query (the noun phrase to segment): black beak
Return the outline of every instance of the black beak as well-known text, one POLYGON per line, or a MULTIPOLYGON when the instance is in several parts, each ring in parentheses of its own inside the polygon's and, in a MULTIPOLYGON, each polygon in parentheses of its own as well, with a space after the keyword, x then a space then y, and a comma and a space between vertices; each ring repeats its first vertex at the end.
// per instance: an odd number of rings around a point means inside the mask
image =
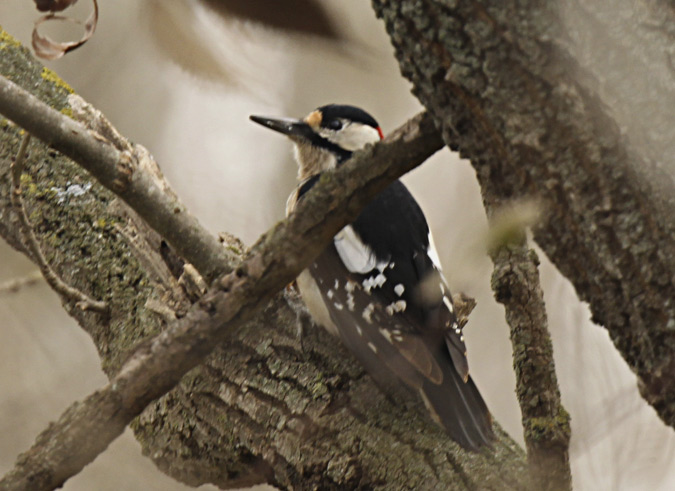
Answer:
POLYGON ((309 137, 313 132, 310 126, 305 121, 288 118, 281 118, 277 119, 259 116, 251 115, 250 120, 270 129, 281 133, 291 137, 309 137))

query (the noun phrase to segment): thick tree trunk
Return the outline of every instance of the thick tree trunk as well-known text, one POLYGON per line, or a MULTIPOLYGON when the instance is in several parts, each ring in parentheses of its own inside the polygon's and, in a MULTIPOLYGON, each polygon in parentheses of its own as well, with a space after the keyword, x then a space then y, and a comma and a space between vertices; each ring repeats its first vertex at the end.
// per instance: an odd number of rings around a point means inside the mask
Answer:
MULTIPOLYGON (((282 488, 308 488, 519 489, 528 486, 523 452, 501 430, 493 449, 477 453, 464 452, 430 421, 416 400, 404 394, 385 397, 335 339, 318 329, 304 338, 301 350, 296 333, 300 309, 294 293, 277 294, 268 307, 226 344, 216 349, 203 365, 191 371, 175 389, 148 407, 133 425, 144 451, 170 476, 194 485, 210 481, 224 488, 268 481, 282 488)), ((93 297, 107 301, 111 312, 109 318, 77 309, 64 299, 64 306, 93 338, 108 376, 115 374, 134 345, 161 331, 169 320, 183 315, 191 303, 160 254, 160 238, 113 195, 72 162, 33 139, 23 177, 24 199, 30 218, 49 263, 65 281, 93 297)), ((0 73, 26 88, 58 110, 70 115, 67 99, 70 90, 53 73, 41 67, 6 34, 0 31, 0 73)), ((19 128, 4 119, 0 121, 0 236, 23 251, 10 205, 9 165, 19 146, 19 128)), ((233 242, 231 250, 242 249, 233 242)))
MULTIPOLYGON (((662 116, 672 122, 667 128, 654 127, 655 144, 649 153, 632 147, 594 91, 591 78, 568 53, 569 34, 562 23, 562 2, 507 2, 490 0, 466 2, 423 0, 372 0, 376 12, 385 22, 403 73, 414 85, 413 91, 434 117, 447 145, 472 161, 486 202, 505 204, 511 200, 534 199, 540 204, 542 219, 534 228, 534 238, 557 267, 573 283, 580 298, 590 303, 594 321, 606 327, 617 348, 639 379, 641 393, 668 426, 675 426, 675 213, 675 188, 670 170, 675 169, 672 152, 660 151, 672 141, 659 136, 672 130, 674 85, 671 68, 668 80, 668 56, 655 61, 654 73, 661 81, 650 89, 659 96, 662 116)), ((647 2, 651 10, 640 13, 654 21, 654 35, 642 37, 643 42, 665 42, 675 14, 667 2, 647 2)), ((644 53, 655 50, 638 46, 644 53)), ((673 50, 663 44, 666 55, 673 50)))

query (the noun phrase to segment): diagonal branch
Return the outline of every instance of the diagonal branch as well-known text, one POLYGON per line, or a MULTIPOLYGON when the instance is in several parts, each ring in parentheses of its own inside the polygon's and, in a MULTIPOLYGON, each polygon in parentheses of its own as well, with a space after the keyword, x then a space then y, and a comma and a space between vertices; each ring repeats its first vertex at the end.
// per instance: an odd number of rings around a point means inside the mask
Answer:
POLYGON ((23 163, 30 138, 30 133, 25 133, 15 160, 11 166, 12 183, 13 187, 11 198, 12 204, 19 219, 22 241, 39 267, 45 279, 54 290, 66 298, 76 302, 77 306, 83 310, 91 310, 103 314, 108 314, 108 305, 104 302, 93 299, 79 290, 68 285, 60 278, 50 266, 40 247, 27 215, 22 199, 21 182, 21 176, 23 168, 23 163))
POLYGON ((119 196, 172 245, 179 254, 194 265, 203 276, 210 280, 223 273, 231 270, 233 259, 213 235, 203 228, 174 193, 168 192, 164 182, 159 182, 150 170, 156 163, 146 161, 151 158, 141 146, 125 147, 116 141, 89 129, 82 124, 49 106, 16 84, 4 77, 0 77, 0 113, 52 147, 77 162, 95 177, 99 182, 119 196))
MULTIPOLYGON (((107 385, 80 403, 76 403, 65 412, 57 423, 52 425, 39 436, 34 447, 19 457, 15 468, 0 481, 2 489, 49 489, 61 485, 106 448, 147 404, 172 388, 187 371, 199 364, 208 353, 247 320, 310 263, 337 231, 355 218, 367 201, 406 171, 421 163, 443 145, 427 114, 419 114, 381 144, 367 148, 327 178, 321 180, 292 216, 262 236, 244 261, 232 272, 219 278, 207 294, 191 308, 186 316, 170 325, 168 329, 138 348, 107 385)), ((31 100, 31 107, 41 107, 31 100)))

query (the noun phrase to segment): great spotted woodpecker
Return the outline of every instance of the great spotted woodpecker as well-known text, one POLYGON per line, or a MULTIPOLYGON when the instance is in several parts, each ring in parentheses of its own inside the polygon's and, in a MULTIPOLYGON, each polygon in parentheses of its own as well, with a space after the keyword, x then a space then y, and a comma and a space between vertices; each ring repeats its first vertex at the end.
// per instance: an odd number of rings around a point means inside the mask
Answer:
MULTIPOLYGON (((297 283, 303 298, 314 320, 338 336, 377 381, 391 381, 392 373, 419 393, 435 421, 445 428, 452 438, 465 448, 476 450, 494 438, 490 413, 469 374, 464 340, 425 217, 414 198, 400 181, 396 181, 379 194, 361 213, 353 223, 343 228, 318 258, 298 278, 297 283)), ((250 116, 253 121, 288 136, 295 145, 299 184, 287 202, 287 215, 293 211, 297 202, 310 190, 324 172, 329 172, 349 159, 354 151, 384 138, 377 121, 363 110, 352 106, 331 104, 318 108, 302 120, 250 116)))

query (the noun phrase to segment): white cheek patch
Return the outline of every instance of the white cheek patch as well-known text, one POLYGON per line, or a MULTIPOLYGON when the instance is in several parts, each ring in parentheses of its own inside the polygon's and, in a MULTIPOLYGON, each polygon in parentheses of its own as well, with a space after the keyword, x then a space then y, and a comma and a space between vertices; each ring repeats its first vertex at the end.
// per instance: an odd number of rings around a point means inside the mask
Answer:
POLYGON ((353 151, 360 149, 371 143, 374 143, 380 140, 380 135, 376 129, 367 125, 351 124, 343 129, 340 136, 340 145, 345 149, 353 151))
POLYGON ((368 144, 380 141, 380 135, 376 128, 364 124, 352 122, 345 125, 341 130, 337 131, 326 129, 321 129, 320 134, 329 140, 335 143, 345 150, 354 151, 361 149, 368 144))
POLYGON ((369 272, 376 268, 386 269, 388 261, 378 261, 373 251, 365 244, 361 240, 357 235, 352 226, 348 225, 341 230, 334 238, 334 244, 342 262, 350 272, 364 274, 369 272))

